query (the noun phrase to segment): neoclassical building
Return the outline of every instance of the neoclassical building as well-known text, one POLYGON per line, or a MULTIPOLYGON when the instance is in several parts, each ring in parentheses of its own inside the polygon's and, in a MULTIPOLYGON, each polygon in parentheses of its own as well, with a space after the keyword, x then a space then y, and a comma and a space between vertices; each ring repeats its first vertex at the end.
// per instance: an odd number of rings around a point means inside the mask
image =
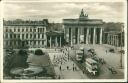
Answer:
POLYGON ((64 35, 62 31, 47 31, 47 47, 53 48, 56 47, 61 47, 65 44, 63 42, 64 40, 64 35))
POLYGON ((118 47, 123 46, 124 46, 124 32, 120 31, 110 31, 108 32, 104 32, 104 44, 106 44, 118 47))
POLYGON ((3 39, 4 47, 5 48, 11 47, 14 48, 14 49, 23 47, 24 49, 24 47, 35 48, 46 47, 47 45, 46 30, 47 25, 48 27, 48 21, 49 20, 45 19, 41 21, 26 21, 18 19, 17 20, 9 21, 5 21, 4 19, 3 25, 4 29, 3 27, 4 31, 2 32, 4 32, 3 37, 4 35, 3 39))
POLYGON ((71 44, 69 45, 80 44, 102 44, 102 40, 103 28, 103 21, 100 19, 89 19, 87 14, 84 13, 83 8, 80 14, 78 19, 63 19, 64 35, 64 37, 67 43, 71 44))

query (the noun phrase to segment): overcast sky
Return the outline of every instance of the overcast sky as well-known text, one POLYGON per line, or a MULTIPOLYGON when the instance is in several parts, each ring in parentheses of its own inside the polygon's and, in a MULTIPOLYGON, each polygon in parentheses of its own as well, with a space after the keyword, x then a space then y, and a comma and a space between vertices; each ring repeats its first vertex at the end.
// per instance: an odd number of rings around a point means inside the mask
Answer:
POLYGON ((5 2, 4 5, 4 19, 26 19, 37 20, 41 20, 45 18, 49 19, 50 22, 62 22, 62 19, 71 18, 78 18, 81 10, 83 8, 86 13, 89 17, 91 19, 103 19, 103 21, 108 22, 123 22, 123 16, 124 7, 123 9, 124 4, 120 2, 98 2, 100 3, 96 2, 64 2, 5 2))

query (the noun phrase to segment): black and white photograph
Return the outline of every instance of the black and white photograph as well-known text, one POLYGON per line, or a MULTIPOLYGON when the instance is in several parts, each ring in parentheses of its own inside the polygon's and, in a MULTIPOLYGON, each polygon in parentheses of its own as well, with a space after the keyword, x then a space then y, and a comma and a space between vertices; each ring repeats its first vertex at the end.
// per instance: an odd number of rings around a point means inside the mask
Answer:
POLYGON ((123 0, 111 1, 112 0, 104 1, 93 0, 91 1, 80 0, 72 1, 63 0, 57 1, 51 0, 45 1, 47 0, 1 0, 1 20, 0 24, 2 29, 2 45, 1 49, 2 55, 1 54, 2 60, 2 73, 3 83, 8 83, 3 81, 7 79, 9 83, 13 80, 17 80, 21 81, 26 80, 31 80, 38 81, 36 80, 44 81, 42 80, 64 81, 69 81, 71 80, 77 82, 79 81, 84 82, 94 80, 103 81, 101 80, 106 80, 105 82, 110 80, 119 81, 119 82, 123 81, 127 81, 127 29, 126 16, 127 18, 126 11, 127 1, 123 0))

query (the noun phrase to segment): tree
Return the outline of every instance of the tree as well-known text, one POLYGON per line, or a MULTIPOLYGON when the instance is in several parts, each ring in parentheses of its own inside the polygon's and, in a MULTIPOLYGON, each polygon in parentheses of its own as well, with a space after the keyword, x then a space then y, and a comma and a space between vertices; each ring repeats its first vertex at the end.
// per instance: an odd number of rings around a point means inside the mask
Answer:
POLYGON ((44 55, 44 53, 41 49, 37 49, 36 51, 35 49, 35 55, 44 55))
POLYGON ((6 55, 4 59, 5 59, 4 64, 4 72, 6 75, 10 75, 10 70, 13 68, 22 67, 23 68, 27 68, 28 67, 27 60, 28 56, 27 55, 27 51, 25 50, 18 50, 20 51, 16 54, 17 53, 8 54, 6 55))
POLYGON ((111 31, 121 31, 121 27, 122 29, 121 24, 123 23, 117 22, 118 23, 111 22, 107 22, 109 23, 105 23, 103 24, 104 30, 104 31, 108 31, 106 32, 111 31))

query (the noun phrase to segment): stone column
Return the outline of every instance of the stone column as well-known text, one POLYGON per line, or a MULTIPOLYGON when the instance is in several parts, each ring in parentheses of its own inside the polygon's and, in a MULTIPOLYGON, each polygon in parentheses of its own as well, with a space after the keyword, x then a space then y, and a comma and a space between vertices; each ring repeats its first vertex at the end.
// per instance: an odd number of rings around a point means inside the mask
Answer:
POLYGON ((38 41, 40 40, 36 40, 36 47, 37 49, 39 44, 38 41))
POLYGON ((89 34, 88 43, 91 44, 91 28, 89 28, 89 34))
POLYGON ((112 45, 112 35, 110 33, 110 45, 112 45))
POLYGON ((29 39, 28 44, 30 47, 30 41, 29 39))
POLYGON ((102 27, 100 30, 100 44, 102 44, 102 27))
POLYGON ((113 34, 112 36, 112 47, 113 45, 113 40, 114 42, 113 34))
POLYGON ((118 48, 118 34, 116 37, 117 42, 116 40, 116 45, 118 48))
POLYGON ((119 39, 117 35, 117 48, 119 45, 119 39))
POLYGON ((60 48, 61 46, 61 35, 60 37, 60 48))
POLYGON ((109 44, 109 33, 107 36, 107 44, 109 44))
POLYGON ((51 43, 52 39, 51 41, 52 37, 50 37, 50 49, 51 47, 51 43))
POLYGON ((112 45, 114 45, 114 36, 112 34, 112 45))
POLYGON ((114 39, 114 36, 112 34, 112 45, 114 45, 114 41, 113 43, 114 39))
POLYGON ((112 42, 111 40, 113 46, 113 35, 111 35, 112 37, 112 42))
POLYGON ((89 33, 89 29, 87 28, 86 40, 86 44, 88 44, 88 39, 89 33))
POLYGON ((47 46, 47 39, 46 32, 44 32, 43 36, 44 34, 44 38, 42 38, 46 40, 44 43, 45 46, 47 46))
POLYGON ((117 46, 116 42, 117 44, 117 37, 116 39, 117 36, 115 34, 115 46, 117 46))
POLYGON ((56 46, 56 48, 58 44, 57 40, 57 36, 55 39, 56 46))
POLYGON ((116 46, 116 35, 114 35, 114 46, 116 46))
POLYGON ((110 46, 111 44, 111 35, 109 33, 109 39, 108 40, 110 46))
POLYGON ((96 36, 95 32, 95 28, 94 27, 93 36, 93 44, 95 44, 95 34, 96 36))
POLYGON ((78 29, 78 33, 77 40, 77 44, 79 44, 80 40, 79 36, 80 38, 79 31, 79 27, 78 29))
POLYGON ((47 46, 47 36, 46 38, 46 48, 47 46))
POLYGON ((115 45, 115 34, 113 40, 114 40, 113 43, 114 47, 115 45))
POLYGON ((71 30, 71 47, 72 45, 72 28, 71 30))
POLYGON ((116 46, 118 46, 118 36, 116 36, 116 46))

